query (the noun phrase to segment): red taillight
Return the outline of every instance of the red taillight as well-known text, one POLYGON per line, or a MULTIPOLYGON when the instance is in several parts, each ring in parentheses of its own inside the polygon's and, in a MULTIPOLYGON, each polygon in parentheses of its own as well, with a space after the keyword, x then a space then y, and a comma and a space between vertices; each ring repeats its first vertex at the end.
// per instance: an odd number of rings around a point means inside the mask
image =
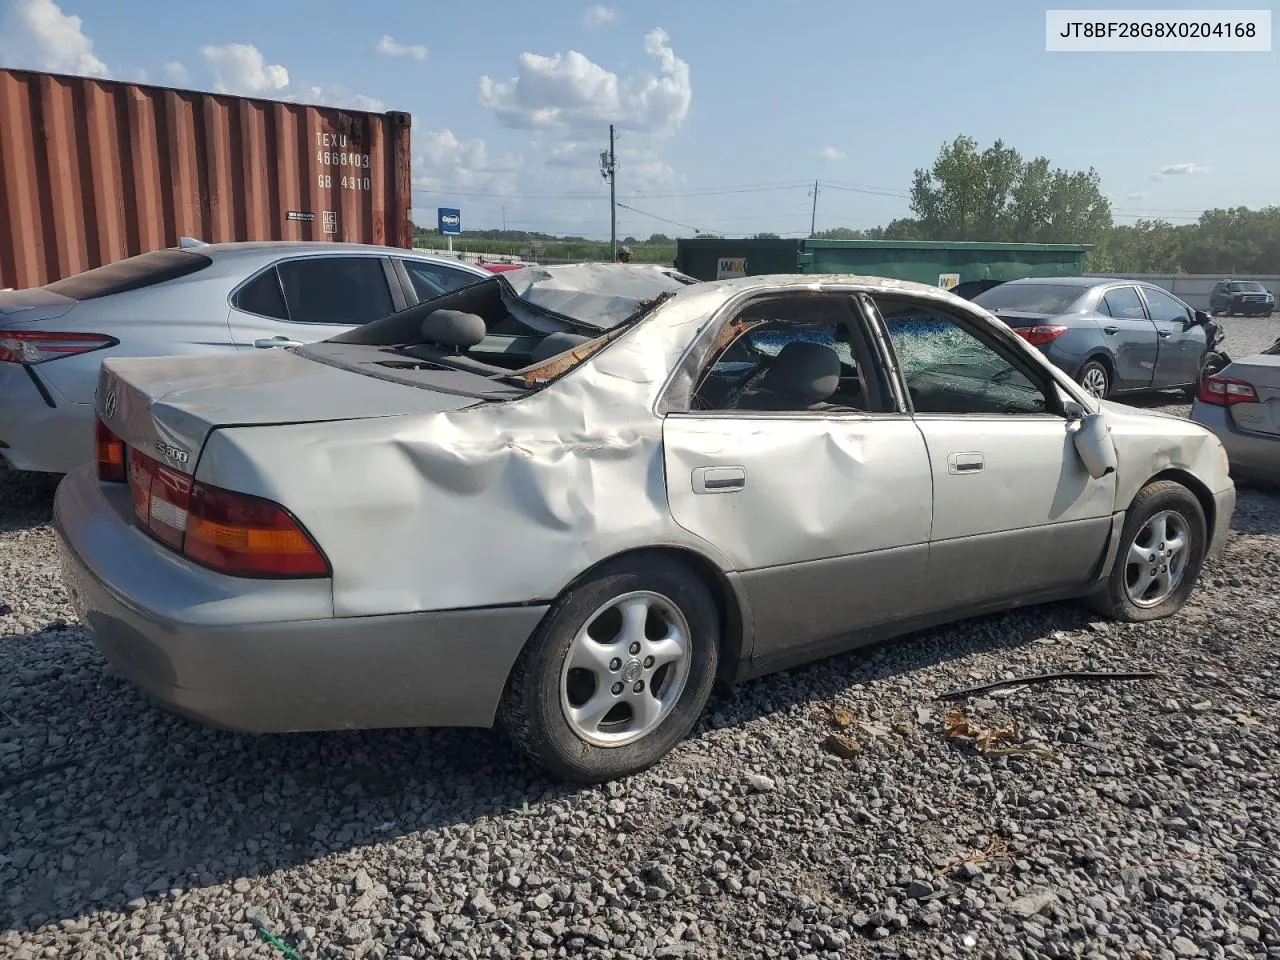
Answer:
POLYGON ((0 362, 6 362, 33 365, 66 356, 85 353, 116 345, 119 341, 109 336, 92 333, 16 331, 0 331, 0 362))
POLYGON ((178 550, 182 549, 187 523, 187 511, 192 483, 190 478, 134 451, 129 452, 129 480, 135 514, 140 524, 163 542, 178 550))
POLYGON ((155 537, 197 563, 223 573, 249 577, 323 577, 332 574, 327 560, 313 540, 287 510, 271 501, 202 484, 135 451, 130 451, 128 476, 135 515, 140 525, 155 537))
POLYGON ((1063 325, 1040 324, 1030 326, 1013 328, 1015 333, 1031 344, 1037 346, 1049 343, 1057 338, 1067 331, 1067 327, 1063 325))
POLYGON ((97 471, 99 479, 106 482, 121 483, 126 482, 125 461, 125 444, 98 418, 95 425, 96 455, 97 471))
POLYGON ((267 500, 197 483, 191 489, 184 554, 193 560, 223 572, 246 576, 308 577, 330 575, 329 564, 320 549, 286 509, 267 500))
POLYGON ((1241 403, 1258 403, 1259 398, 1253 385, 1242 380, 1214 375, 1202 379, 1199 392, 1199 399, 1204 403, 1222 406, 1229 406, 1241 403))

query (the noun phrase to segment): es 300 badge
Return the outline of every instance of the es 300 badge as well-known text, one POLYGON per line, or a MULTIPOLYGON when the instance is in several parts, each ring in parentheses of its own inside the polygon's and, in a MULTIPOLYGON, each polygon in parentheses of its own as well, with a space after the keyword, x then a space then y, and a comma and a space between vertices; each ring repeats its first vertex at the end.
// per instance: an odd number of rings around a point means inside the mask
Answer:
POLYGON ((167 459, 179 464, 184 465, 189 462, 189 454, 180 448, 166 443, 157 439, 155 443, 155 448, 158 453, 167 459))

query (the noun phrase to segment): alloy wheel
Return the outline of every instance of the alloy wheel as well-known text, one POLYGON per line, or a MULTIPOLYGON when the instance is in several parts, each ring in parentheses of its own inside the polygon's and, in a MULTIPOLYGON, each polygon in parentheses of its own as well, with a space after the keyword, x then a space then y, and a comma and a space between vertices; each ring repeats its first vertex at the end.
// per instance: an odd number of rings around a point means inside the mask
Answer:
POLYGON ((1083 373, 1081 384, 1090 395, 1098 399, 1105 399, 1108 387, 1108 379, 1104 369, 1096 365, 1091 365, 1083 373))
POLYGON ((1125 586, 1129 598, 1136 606, 1153 607, 1163 602, 1176 590, 1184 575, 1190 553, 1188 549, 1190 536, 1188 522, 1178 513, 1166 510, 1156 513, 1141 527, 1130 546, 1126 559, 1125 586))
POLYGON ((690 664, 690 631, 683 613, 667 598, 653 591, 635 591, 616 597, 597 609, 572 639, 561 673, 560 698, 563 715, 575 735, 595 746, 614 747, 632 743, 654 730, 676 705, 687 683, 690 664))

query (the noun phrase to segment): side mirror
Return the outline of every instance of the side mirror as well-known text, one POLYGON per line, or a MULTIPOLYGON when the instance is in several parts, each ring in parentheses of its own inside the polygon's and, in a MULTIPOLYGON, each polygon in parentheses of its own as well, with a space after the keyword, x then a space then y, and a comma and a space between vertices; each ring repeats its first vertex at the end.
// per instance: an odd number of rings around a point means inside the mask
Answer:
POLYGON ((1200 310, 1196 310, 1191 324, 1198 325, 1202 325, 1211 322, 1211 317, 1207 312, 1200 310))
POLYGON ((1117 467, 1117 456, 1108 425, 1101 414, 1088 414, 1079 421, 1073 435, 1074 446, 1085 468, 1092 478, 1099 479, 1115 471, 1117 467))

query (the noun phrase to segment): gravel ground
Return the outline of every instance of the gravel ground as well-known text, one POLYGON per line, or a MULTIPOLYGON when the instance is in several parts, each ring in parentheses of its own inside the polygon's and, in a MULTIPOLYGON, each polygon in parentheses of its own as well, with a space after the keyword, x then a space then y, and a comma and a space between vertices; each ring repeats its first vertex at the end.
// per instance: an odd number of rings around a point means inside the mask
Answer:
MULTIPOLYGON (((1280 640, 1280 494, 1242 489, 1231 540, 1182 615, 1142 627, 1099 623, 1077 604, 1057 604, 966 622, 717 693, 698 730, 654 771, 601 789, 555 785, 519 761, 501 737, 484 731, 398 731, 257 737, 203 729, 156 708, 108 672, 72 613, 56 572, 50 482, 0 473, 0 956, 11 957, 823 957, 1280 957, 1280 687, 1275 649, 1280 640), (1156 669, 1157 679, 1096 684, 1057 682, 940 703, 939 692, 990 680, 1058 670, 1156 669), (985 752, 945 735, 945 713, 958 705, 975 727, 1018 726, 985 752)), ((1231 328, 1269 343, 1275 334, 1236 320, 1231 328)), ((1227 348, 1242 355, 1254 346, 1238 334, 1227 348)), ((1144 404, 1171 409, 1167 394, 1144 404)))

